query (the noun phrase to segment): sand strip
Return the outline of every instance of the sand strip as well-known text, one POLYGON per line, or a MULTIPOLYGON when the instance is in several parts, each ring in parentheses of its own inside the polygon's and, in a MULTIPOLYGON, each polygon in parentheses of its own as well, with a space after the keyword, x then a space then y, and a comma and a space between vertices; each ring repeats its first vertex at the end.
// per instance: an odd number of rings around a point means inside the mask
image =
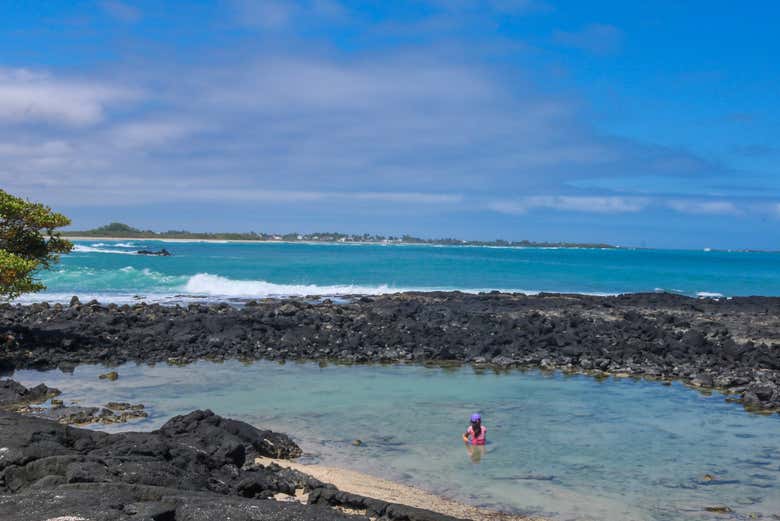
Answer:
POLYGON ((441 497, 411 486, 390 481, 350 470, 318 465, 306 465, 287 460, 282 460, 266 458, 256 458, 256 463, 263 465, 275 464, 303 472, 321 481, 335 485, 339 490, 385 501, 429 510, 440 513, 476 521, 545 521, 541 518, 535 518, 506 514, 486 509, 479 508, 441 497))

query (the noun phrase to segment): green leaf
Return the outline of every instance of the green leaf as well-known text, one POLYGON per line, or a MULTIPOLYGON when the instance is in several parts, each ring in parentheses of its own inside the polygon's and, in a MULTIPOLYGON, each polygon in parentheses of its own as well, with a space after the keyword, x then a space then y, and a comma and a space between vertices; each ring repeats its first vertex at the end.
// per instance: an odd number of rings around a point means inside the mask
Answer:
POLYGON ((73 247, 72 243, 62 238, 56 229, 70 224, 70 220, 65 216, 40 203, 35 203, 19 198, 0 190, 0 298, 12 299, 24 293, 39 291, 46 287, 33 277, 37 269, 46 269, 59 260, 59 255, 70 252, 73 247))

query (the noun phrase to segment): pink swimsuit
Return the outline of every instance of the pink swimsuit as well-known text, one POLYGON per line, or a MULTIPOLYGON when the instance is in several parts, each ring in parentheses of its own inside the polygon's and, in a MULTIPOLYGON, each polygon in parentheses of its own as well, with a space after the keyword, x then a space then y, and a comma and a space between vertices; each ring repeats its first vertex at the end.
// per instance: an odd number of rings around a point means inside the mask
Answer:
POLYGON ((486 426, 482 425, 480 434, 477 438, 474 434, 472 426, 468 426, 467 432, 471 445, 485 445, 486 426))

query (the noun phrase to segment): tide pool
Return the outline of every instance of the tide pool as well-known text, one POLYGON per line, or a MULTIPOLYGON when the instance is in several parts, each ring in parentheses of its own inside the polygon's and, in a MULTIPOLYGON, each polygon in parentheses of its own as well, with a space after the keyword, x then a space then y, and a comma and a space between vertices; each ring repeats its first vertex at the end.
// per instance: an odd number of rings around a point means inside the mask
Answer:
POLYGON ((104 302, 152 301, 181 302, 196 299, 223 300, 272 296, 374 294, 409 290, 516 291, 532 293, 541 291, 605 294, 665 291, 697 296, 780 295, 780 253, 664 250, 507 248, 489 247, 272 243, 225 243, 97 240, 77 242, 75 250, 51 270, 40 273, 41 280, 49 287, 45 293, 24 296, 20 301, 67 301, 74 293, 84 299, 96 298, 104 302), (171 258, 137 255, 138 249, 157 250, 164 247, 172 253, 171 258))
POLYGON ((321 366, 315 363, 232 362, 199 362, 185 367, 125 364, 116 369, 121 377, 113 383, 98 379, 105 366, 78 366, 73 373, 18 371, 12 376, 27 386, 43 382, 63 390, 62 399, 92 406, 120 400, 147 404, 150 419, 109 429, 146 430, 159 426, 171 416, 202 408, 291 434, 307 452, 306 461, 349 468, 413 484, 445 496, 483 506, 548 516, 559 520, 716 520, 724 516, 704 511, 707 506, 728 505, 740 516, 780 514, 780 415, 766 416, 748 414, 738 405, 725 402, 721 395, 707 396, 680 385, 612 378, 601 382, 589 377, 514 371, 500 374, 466 367, 454 369, 404 365, 321 366), (488 449, 478 463, 469 456, 460 438, 471 412, 480 411, 488 430, 488 449), (362 446, 352 446, 353 439, 362 439, 362 446), (717 479, 704 480, 707 473, 717 479))

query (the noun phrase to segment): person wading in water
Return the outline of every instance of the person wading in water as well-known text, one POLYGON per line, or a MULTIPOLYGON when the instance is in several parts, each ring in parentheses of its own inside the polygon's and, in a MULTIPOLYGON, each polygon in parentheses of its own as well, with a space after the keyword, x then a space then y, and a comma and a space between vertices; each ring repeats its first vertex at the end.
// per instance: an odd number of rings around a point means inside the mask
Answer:
POLYGON ((486 427, 482 425, 480 413, 471 414, 470 424, 463 436, 463 440, 466 445, 469 455, 473 463, 479 463, 483 455, 486 441, 486 427))

